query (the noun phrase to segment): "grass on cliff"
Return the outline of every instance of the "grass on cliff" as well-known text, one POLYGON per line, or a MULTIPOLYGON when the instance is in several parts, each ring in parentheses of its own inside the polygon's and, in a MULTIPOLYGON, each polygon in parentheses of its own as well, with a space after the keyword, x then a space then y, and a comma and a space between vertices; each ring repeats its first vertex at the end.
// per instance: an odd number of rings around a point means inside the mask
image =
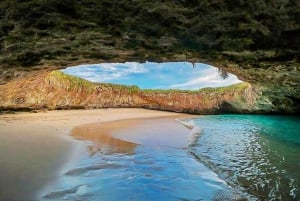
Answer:
POLYGON ((244 90, 251 85, 245 82, 232 85, 223 87, 212 87, 204 88, 197 90, 191 90, 169 89, 141 89, 135 85, 130 85, 130 86, 118 84, 108 83, 94 83, 84 79, 74 76, 66 74, 60 71, 52 71, 49 76, 55 78, 56 84, 68 90, 77 90, 84 91, 89 93, 93 93, 98 87, 105 88, 112 91, 126 91, 129 93, 161 93, 165 94, 174 93, 186 93, 191 94, 202 93, 213 94, 211 93, 220 94, 227 92, 239 92, 244 90))
POLYGON ((138 86, 134 85, 124 85, 120 84, 106 83, 96 83, 99 85, 106 88, 115 89, 122 91, 126 90, 127 91, 133 93, 142 91, 138 86))
POLYGON ((250 86, 250 84, 245 82, 241 83, 235 84, 229 86, 221 87, 212 87, 202 88, 198 90, 189 90, 171 89, 150 89, 142 90, 143 92, 150 93, 221 93, 228 92, 241 91, 245 89, 250 86))
POLYGON ((250 84, 246 82, 241 82, 243 83, 239 83, 223 87, 214 87, 216 88, 212 87, 203 88, 197 91, 201 92, 206 92, 211 93, 216 92, 220 93, 229 92, 239 92, 244 90, 250 86, 250 84))
POLYGON ((84 79, 71 75, 66 74, 60 71, 53 71, 50 73, 50 77, 54 78, 56 83, 53 83, 59 85, 68 90, 78 90, 87 92, 91 93, 98 89, 97 88, 97 87, 106 88, 110 90, 127 91, 132 93, 141 91, 138 86, 133 85, 131 86, 122 85, 118 84, 106 83, 94 83, 84 79))
POLYGON ((60 71, 52 71, 50 74, 50 78, 55 78, 56 82, 56 83, 53 84, 57 84, 68 90, 77 90, 89 92, 93 92, 95 88, 96 84, 89 81, 75 76, 69 75, 66 74, 60 71))

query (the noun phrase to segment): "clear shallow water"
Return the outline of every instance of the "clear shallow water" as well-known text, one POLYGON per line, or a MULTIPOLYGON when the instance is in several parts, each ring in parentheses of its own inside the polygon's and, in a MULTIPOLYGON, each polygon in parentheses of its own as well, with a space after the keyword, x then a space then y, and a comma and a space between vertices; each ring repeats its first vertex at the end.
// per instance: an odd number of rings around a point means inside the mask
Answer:
POLYGON ((121 154, 97 154, 96 158, 90 159, 80 164, 80 168, 76 168, 66 172, 64 182, 61 182, 57 190, 47 194, 43 199, 50 200, 111 200, 115 201, 122 200, 173 200, 218 200, 218 198, 228 198, 233 199, 237 197, 225 183, 215 174, 181 150, 173 150, 166 148, 151 149, 137 148, 137 153, 133 155, 121 154))
POLYGON ((228 200, 299 200, 300 163, 299 156, 300 151, 299 124, 299 118, 283 116, 227 115, 219 115, 217 116, 204 116, 200 118, 184 121, 191 125, 193 134, 188 148, 179 148, 139 145, 128 142, 116 143, 111 139, 102 144, 100 142, 82 141, 88 149, 85 156, 75 164, 64 171, 59 180, 43 192, 43 200, 88 200, 92 201, 101 200, 167 200, 218 200, 223 201, 228 200), (127 148, 120 149, 119 145, 127 148), (129 150, 127 144, 130 143, 129 150))
MULTIPOLYGON (((149 201, 156 200, 172 201, 181 200, 237 200, 242 197, 231 188, 216 174, 194 158, 188 151, 187 146, 179 148, 178 143, 164 143, 155 136, 173 136, 186 141, 189 136, 189 130, 184 127, 173 120, 158 119, 137 121, 140 122, 130 129, 125 129, 118 131, 112 136, 106 133, 105 125, 98 124, 79 127, 73 130, 72 136, 80 139, 87 149, 79 161, 68 167, 62 172, 59 180, 48 187, 42 195, 44 200, 89 200, 93 201, 104 200, 112 201, 135 200, 149 201), (129 136, 138 134, 135 132, 141 132, 140 137, 136 136, 136 140, 146 138, 152 140, 156 139, 157 144, 140 141, 141 144, 137 144, 116 138, 121 132, 126 132, 129 136), (183 138, 177 135, 184 135, 187 137, 183 138)), ((115 124, 111 123, 110 128, 113 128, 115 124)), ((123 122, 118 122, 119 127, 123 122)))
POLYGON ((194 142, 190 148, 191 153, 202 163, 215 172, 229 184, 233 187, 246 193, 254 200, 300 200, 300 194, 299 190, 300 184, 300 118, 284 116, 242 115, 219 115, 217 116, 207 116, 196 119, 193 119, 194 124, 202 128, 202 133, 194 142))

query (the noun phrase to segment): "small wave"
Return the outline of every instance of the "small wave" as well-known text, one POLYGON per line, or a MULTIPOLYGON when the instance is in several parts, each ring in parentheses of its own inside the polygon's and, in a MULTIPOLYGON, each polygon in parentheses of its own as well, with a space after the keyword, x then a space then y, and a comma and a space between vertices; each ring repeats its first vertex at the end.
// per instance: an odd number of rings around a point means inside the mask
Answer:
POLYGON ((191 147, 196 146, 199 138, 201 134, 202 130, 201 128, 196 126, 196 127, 193 128, 191 132, 191 134, 188 140, 189 147, 191 147))
POLYGON ((197 126, 195 122, 193 120, 185 121, 181 120, 183 119, 174 119, 186 127, 190 129, 192 129, 197 126))
POLYGON ((185 126, 190 129, 191 129, 191 133, 189 134, 191 134, 188 140, 189 148, 194 146, 196 145, 200 135, 202 131, 202 128, 196 125, 196 124, 193 120, 185 121, 181 119, 176 119, 176 121, 177 121, 185 126))
POLYGON ((79 175, 89 171, 91 171, 103 169, 114 169, 121 168, 122 166, 118 164, 110 163, 106 163, 108 164, 98 164, 90 166, 81 167, 79 168, 75 168, 70 170, 65 173, 67 175, 79 175))
POLYGON ((51 199, 56 199, 61 198, 69 194, 74 194, 78 192, 82 186, 85 186, 83 185, 80 185, 70 188, 59 190, 60 191, 51 192, 43 196, 43 198, 53 200, 51 199))
POLYGON ((234 190, 232 191, 218 191, 214 196, 212 200, 215 201, 239 201, 248 200, 245 196, 240 194, 241 193, 234 190))

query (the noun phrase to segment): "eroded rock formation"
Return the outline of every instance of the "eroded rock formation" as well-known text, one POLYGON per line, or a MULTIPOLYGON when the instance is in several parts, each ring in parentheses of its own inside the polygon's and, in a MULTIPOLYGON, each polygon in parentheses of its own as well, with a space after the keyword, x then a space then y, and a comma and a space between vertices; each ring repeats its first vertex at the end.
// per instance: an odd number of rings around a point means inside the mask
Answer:
POLYGON ((28 0, 24 1, 16 0, 2 0, 0 6, 0 83, 4 83, 19 77, 29 77, 55 69, 59 69, 76 64, 108 62, 139 61, 187 61, 208 63, 237 75, 240 79, 258 87, 264 88, 263 92, 274 107, 280 112, 288 112, 299 113, 300 91, 300 65, 299 61, 300 49, 300 4, 298 0, 251 1, 237 0, 233 1, 209 0, 146 1, 138 0, 81 0, 77 1, 67 0, 28 0))
POLYGON ((0 109, 5 110, 21 110, 58 109, 86 109, 116 107, 126 107, 143 108, 200 114, 233 113, 248 113, 275 112, 271 105, 267 100, 263 100, 259 89, 255 89, 249 83, 243 83, 221 88, 208 88, 197 91, 165 90, 142 90, 135 86, 128 86, 108 84, 97 84, 72 76, 63 74, 62 72, 56 71, 32 77, 16 80, 0 86, 0 109))

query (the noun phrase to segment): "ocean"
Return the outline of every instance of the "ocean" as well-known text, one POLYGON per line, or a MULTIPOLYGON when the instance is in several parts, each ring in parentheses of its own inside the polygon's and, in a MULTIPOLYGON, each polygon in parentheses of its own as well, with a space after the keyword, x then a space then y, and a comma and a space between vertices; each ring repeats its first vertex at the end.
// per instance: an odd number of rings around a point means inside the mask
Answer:
MULTIPOLYGON (((88 154, 63 173, 62 177, 45 191, 43 200, 110 200, 114 201, 133 200, 151 201, 156 200, 170 201, 177 200, 210 201, 241 200, 299 200, 300 172, 300 122, 298 117, 286 116, 244 115, 211 115, 178 120, 190 129, 188 146, 180 147, 157 145, 151 143, 147 145, 122 142, 107 138, 104 144, 83 139, 88 150, 88 154)), ((154 135, 161 135, 159 129, 153 129, 154 135)), ((176 138, 177 133, 169 139, 176 138)), ((149 134, 149 127, 145 127, 149 134)))
POLYGON ((189 148, 189 151, 202 163, 217 174, 223 179, 233 188, 247 195, 250 200, 300 200, 300 194, 299 190, 300 184, 300 118, 291 116, 259 115, 217 115, 215 116, 206 116, 187 121, 191 121, 196 126, 201 129, 201 133, 189 148))

